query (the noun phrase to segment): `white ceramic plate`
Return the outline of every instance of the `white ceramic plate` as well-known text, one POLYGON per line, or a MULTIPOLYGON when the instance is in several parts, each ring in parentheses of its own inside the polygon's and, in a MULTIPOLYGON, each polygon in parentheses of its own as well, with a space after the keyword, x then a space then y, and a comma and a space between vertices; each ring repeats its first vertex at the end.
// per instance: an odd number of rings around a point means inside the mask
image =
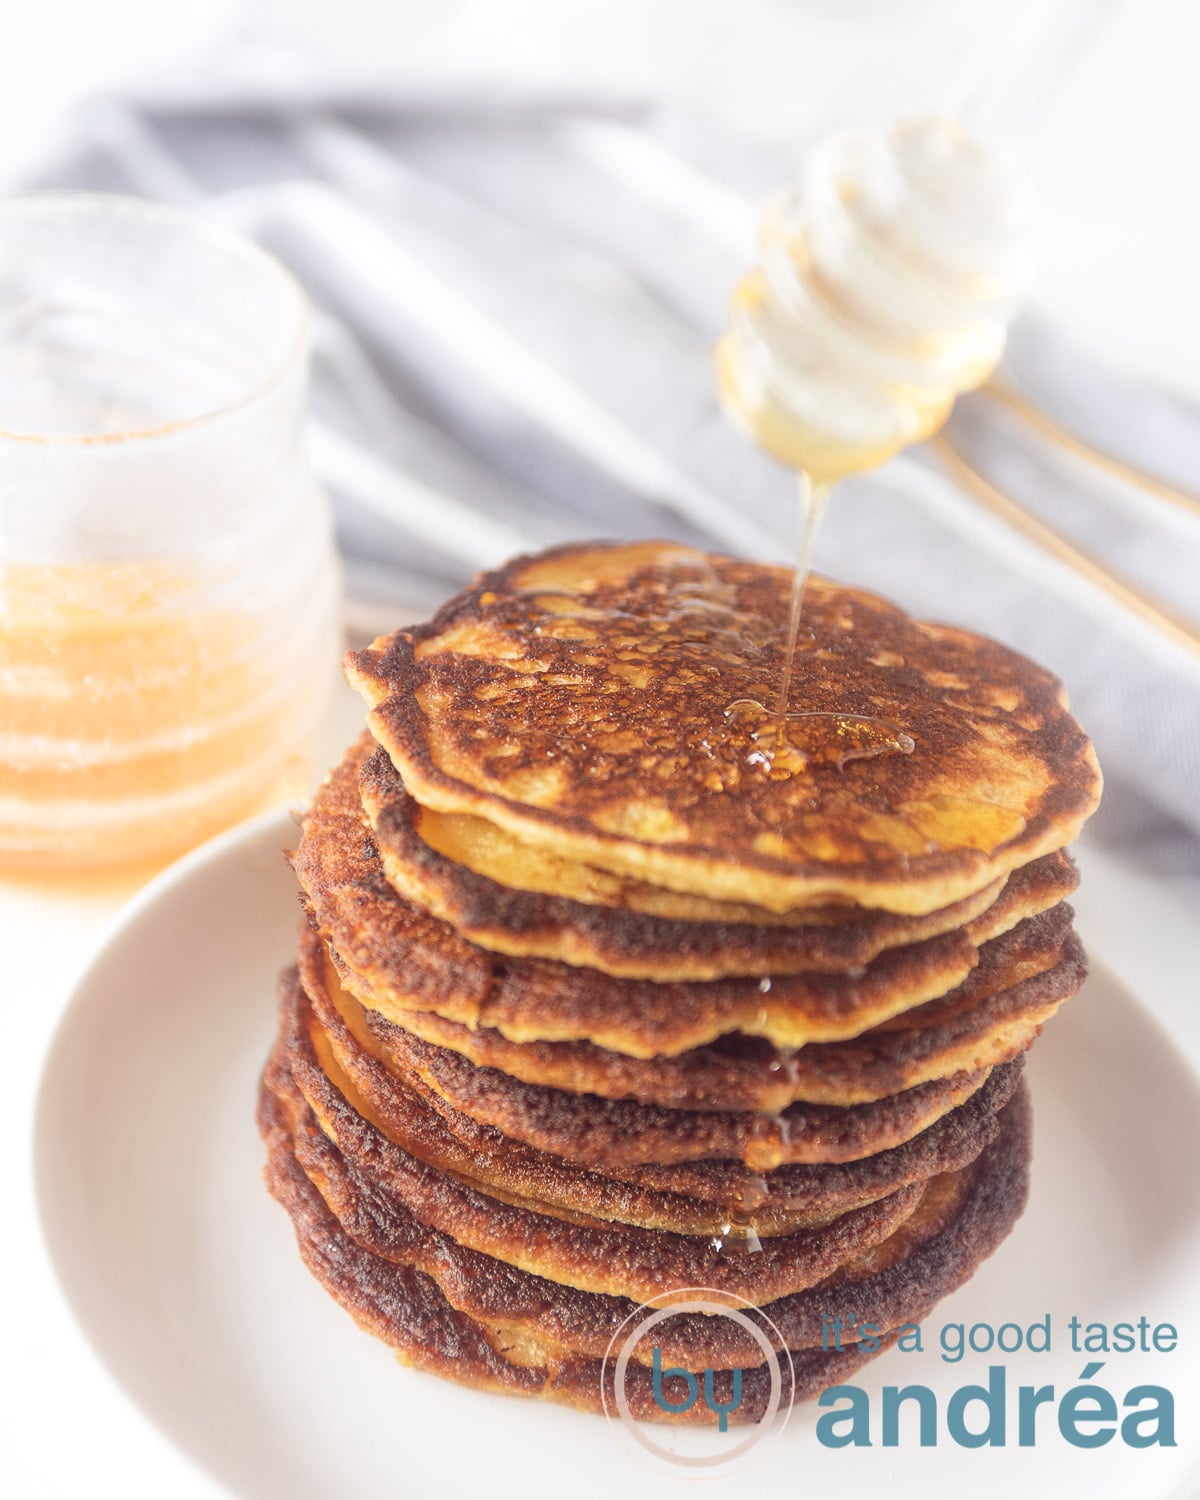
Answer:
MULTIPOLYGON (((198 1463, 245 1500, 391 1500, 422 1494, 540 1497, 566 1488, 575 1500, 626 1494, 696 1493, 695 1482, 642 1468, 599 1418, 459 1388, 399 1366, 386 1348, 359 1330, 301 1268, 288 1221, 260 1183, 262 1151, 253 1122, 255 1083, 273 1031, 275 973, 290 958, 298 912, 295 885, 278 852, 295 840, 291 823, 277 816, 221 838, 165 873, 133 902, 79 985, 46 1066, 40 1105, 36 1165, 44 1229, 57 1271, 80 1323, 129 1396, 198 1463)), ((1140 1003, 1100 972, 1047 1030, 1031 1058, 1037 1139, 1032 1204, 1012 1237, 971 1283, 927 1320, 925 1354, 890 1352, 856 1379, 875 1404, 874 1447, 831 1450, 817 1443, 814 1409, 802 1407, 754 1467, 723 1482, 722 1492, 792 1496, 997 1496, 1190 1497, 1200 1494, 1200 1289, 1200 1092, 1195 1079, 1140 1003), (898 1449, 879 1446, 878 1393, 884 1384, 928 1384, 945 1403, 958 1386, 986 1378, 986 1354, 948 1365, 931 1345, 947 1321, 1028 1324, 1051 1313, 1056 1339, 1050 1353, 1005 1356, 1011 1401, 1019 1384, 1055 1385, 1060 1395, 1079 1380, 1085 1358, 1066 1349, 1067 1320, 1173 1322, 1181 1334, 1175 1354, 1110 1356, 1100 1377, 1120 1400, 1139 1381, 1169 1386, 1176 1394, 1178 1447, 1074 1449, 1060 1438, 1051 1408, 1033 1448, 1018 1447, 1015 1411, 1005 1448, 960 1449, 942 1429, 938 1447, 922 1449, 908 1428, 898 1449)))

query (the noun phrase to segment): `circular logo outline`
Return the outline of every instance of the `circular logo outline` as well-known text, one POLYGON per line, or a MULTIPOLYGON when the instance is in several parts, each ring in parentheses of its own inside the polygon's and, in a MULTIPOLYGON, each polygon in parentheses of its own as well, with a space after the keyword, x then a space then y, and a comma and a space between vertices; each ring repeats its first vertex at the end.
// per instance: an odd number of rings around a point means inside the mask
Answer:
POLYGON ((777 1326, 762 1308, 737 1295, 711 1287, 686 1287, 663 1293, 636 1308, 621 1323, 611 1338, 601 1366, 601 1399, 608 1423, 623 1429, 623 1444, 638 1456, 676 1471, 690 1471, 691 1477, 707 1478, 745 1465, 741 1462, 769 1436, 778 1437, 790 1417, 792 1402, 784 1409, 782 1421, 776 1422, 782 1404, 783 1384, 781 1355, 787 1358, 793 1392, 795 1388, 795 1369, 790 1350, 777 1326), (765 1414, 730 1451, 712 1455, 685 1455, 671 1452, 640 1430, 630 1411, 625 1388, 625 1378, 633 1349, 654 1326, 670 1317, 690 1312, 729 1317, 753 1338, 763 1352, 770 1371, 770 1393, 765 1414), (611 1409, 605 1379, 615 1348, 625 1334, 625 1340, 616 1361, 613 1376, 613 1396, 617 1409, 616 1416, 611 1409), (743 1309, 748 1309, 762 1319, 779 1343, 773 1348, 766 1333, 743 1309), (630 1324, 639 1319, 632 1339, 625 1332, 630 1324), (641 1316, 653 1308, 649 1317, 641 1316), (635 1450, 626 1438, 638 1446, 635 1450))

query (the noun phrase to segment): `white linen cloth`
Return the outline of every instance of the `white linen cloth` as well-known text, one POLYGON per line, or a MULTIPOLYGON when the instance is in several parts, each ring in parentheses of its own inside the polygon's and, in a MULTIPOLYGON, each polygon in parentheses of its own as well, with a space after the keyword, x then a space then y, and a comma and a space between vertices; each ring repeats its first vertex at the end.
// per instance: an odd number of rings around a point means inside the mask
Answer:
MULTIPOLYGON (((716 404, 710 358, 734 282, 753 259, 758 203, 793 174, 782 158, 676 110, 636 100, 398 93, 394 96, 222 89, 185 96, 176 90, 99 101, 76 114, 58 152, 31 172, 25 186, 120 191, 186 204, 251 234, 296 272, 316 304, 312 439, 314 457, 334 500, 352 627, 367 635, 422 617, 478 570, 518 551, 569 538, 666 535, 788 561, 796 528, 794 479, 733 432, 716 404)), ((977 505, 923 449, 840 487, 818 546, 817 569, 890 595, 916 615, 960 623, 1006 640, 1058 672, 1097 747, 1108 784, 1095 832, 1164 870, 1200 872, 1200 658, 977 505)), ((950 432, 978 469, 1075 542, 1180 613, 1200 622, 1200 508, 1187 509, 1113 480, 1035 437, 994 402, 976 397, 961 402, 950 432)), ((1015 327, 1008 360, 1025 387, 1071 429, 1178 485, 1200 488, 1200 412, 1144 384, 1131 385, 1032 314, 1015 327)))

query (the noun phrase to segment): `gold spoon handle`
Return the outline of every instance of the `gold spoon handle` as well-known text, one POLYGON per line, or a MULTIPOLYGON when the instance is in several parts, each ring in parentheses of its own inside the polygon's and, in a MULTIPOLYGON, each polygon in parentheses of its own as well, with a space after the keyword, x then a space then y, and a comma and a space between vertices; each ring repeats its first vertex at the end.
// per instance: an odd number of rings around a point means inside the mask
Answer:
POLYGON ((1061 424, 1009 380, 994 377, 977 395, 1002 405, 1016 417, 1043 437, 1093 467, 1101 470, 1111 477, 1194 514, 1200 515, 1200 493, 1166 481, 1140 469, 1107 450, 1094 446, 1061 424))
POLYGON ((1157 628, 1177 643, 1200 655, 1200 627, 1136 584, 1116 573, 1032 513, 981 475, 943 433, 931 439, 931 446, 950 476, 964 493, 1050 555, 1104 591, 1129 611, 1157 628))

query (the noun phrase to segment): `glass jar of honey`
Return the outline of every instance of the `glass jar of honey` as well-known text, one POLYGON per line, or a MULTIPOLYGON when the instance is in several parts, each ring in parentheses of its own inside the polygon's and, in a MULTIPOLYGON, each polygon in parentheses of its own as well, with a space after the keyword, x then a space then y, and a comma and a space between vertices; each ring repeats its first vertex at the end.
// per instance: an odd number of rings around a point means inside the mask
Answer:
POLYGON ((303 291, 284 268, 260 250, 182 211, 112 196, 47 194, 0 203, 0 865, 69 868, 162 859, 304 785, 309 739, 326 709, 340 652, 339 577, 328 509, 304 453, 309 311, 303 291))

